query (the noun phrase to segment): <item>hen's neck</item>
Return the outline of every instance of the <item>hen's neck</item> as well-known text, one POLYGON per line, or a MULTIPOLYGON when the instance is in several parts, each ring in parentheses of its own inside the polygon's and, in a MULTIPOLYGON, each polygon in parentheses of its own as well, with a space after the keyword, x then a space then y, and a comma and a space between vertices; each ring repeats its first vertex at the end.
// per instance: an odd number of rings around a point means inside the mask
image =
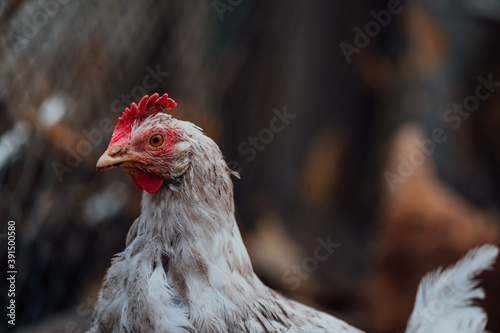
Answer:
POLYGON ((145 236, 151 240, 155 239, 162 248, 163 253, 168 256, 169 268, 174 275, 176 271, 182 270, 183 279, 192 274, 205 275, 206 280, 212 286, 215 280, 221 280, 220 274, 228 276, 235 272, 239 273, 246 279, 253 279, 253 270, 245 247, 235 221, 232 182, 230 178, 230 171, 221 157, 213 166, 196 165, 194 161, 179 183, 166 184, 155 194, 143 193, 141 216, 137 222, 137 234, 145 236))

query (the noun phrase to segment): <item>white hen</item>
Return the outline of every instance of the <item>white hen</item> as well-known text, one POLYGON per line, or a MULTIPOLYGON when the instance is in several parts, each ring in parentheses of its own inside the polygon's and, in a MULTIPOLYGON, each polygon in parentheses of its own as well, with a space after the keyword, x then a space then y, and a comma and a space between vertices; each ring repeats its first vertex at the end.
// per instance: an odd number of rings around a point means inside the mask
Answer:
MULTIPOLYGON (((108 149, 96 164, 99 171, 121 166, 133 179, 139 189, 144 189, 141 214, 130 228, 126 249, 115 257, 106 275, 95 310, 91 332, 349 332, 362 332, 334 317, 288 299, 265 286, 255 274, 235 221, 231 174, 217 145, 193 124, 175 119, 161 112, 176 105, 166 94, 160 98, 156 94, 149 98, 145 96, 137 107, 134 103, 119 121, 108 149)), ((418 293, 416 307, 408 326, 408 332, 483 332, 487 317, 480 308, 469 304, 471 298, 481 298, 485 295, 473 282, 473 276, 491 265, 498 251, 492 246, 485 246, 469 254, 453 268, 432 274, 425 278, 418 293)))

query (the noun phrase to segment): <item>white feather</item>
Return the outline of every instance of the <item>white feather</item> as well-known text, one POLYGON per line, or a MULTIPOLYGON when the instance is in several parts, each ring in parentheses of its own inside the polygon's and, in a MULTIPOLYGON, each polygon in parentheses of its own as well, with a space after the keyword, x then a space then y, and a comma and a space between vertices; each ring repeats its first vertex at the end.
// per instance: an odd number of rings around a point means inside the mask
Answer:
POLYGON ((473 299, 484 299, 484 291, 477 286, 477 281, 473 279, 483 270, 491 268, 498 253, 498 248, 492 245, 485 245, 468 252, 466 256, 453 266, 444 270, 439 269, 426 275, 422 280, 418 289, 415 306, 407 327, 406 333, 440 333, 444 332, 475 333, 485 332, 487 317, 486 313, 479 307, 473 304, 473 299))

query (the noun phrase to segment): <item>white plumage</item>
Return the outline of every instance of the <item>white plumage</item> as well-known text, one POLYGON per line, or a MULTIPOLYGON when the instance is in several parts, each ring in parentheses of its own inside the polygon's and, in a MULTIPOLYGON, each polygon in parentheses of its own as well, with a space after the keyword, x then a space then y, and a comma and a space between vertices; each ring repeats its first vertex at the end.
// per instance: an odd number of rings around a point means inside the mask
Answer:
POLYGON ((420 283, 413 312, 409 321, 406 332, 410 333, 417 332, 439 333, 444 332, 484 332, 487 321, 487 316, 481 308, 473 305, 472 300, 484 298, 484 291, 478 287, 474 277, 482 271, 491 267, 498 253, 498 249, 491 245, 485 245, 471 251, 455 265, 444 270, 439 269, 426 275, 420 283))

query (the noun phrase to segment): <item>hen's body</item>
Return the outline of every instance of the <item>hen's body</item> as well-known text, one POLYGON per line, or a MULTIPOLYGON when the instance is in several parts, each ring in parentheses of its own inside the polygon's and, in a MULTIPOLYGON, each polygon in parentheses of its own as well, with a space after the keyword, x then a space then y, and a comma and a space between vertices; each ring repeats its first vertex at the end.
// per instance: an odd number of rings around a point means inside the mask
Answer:
MULTIPOLYGON (((202 333, 277 332, 332 332, 343 333, 360 331, 333 317, 285 298, 262 284, 254 273, 234 217, 233 188, 230 177, 233 173, 227 166, 217 145, 196 126, 188 122, 181 121, 159 112, 177 105, 165 94, 160 98, 155 94, 126 110, 115 129, 110 145, 97 164, 98 171, 120 166, 130 175, 139 189, 144 189, 141 214, 130 229, 125 251, 117 255, 108 271, 96 305, 91 333, 106 332, 198 332, 202 333)), ((489 267, 497 254, 497 248, 485 246, 473 251, 454 267, 428 277, 420 287, 414 311, 408 325, 407 332, 419 333, 428 332, 443 333, 443 327, 451 328, 445 332, 483 333, 487 317, 481 309, 470 304, 471 298, 484 298, 484 293, 472 280, 475 274, 489 267), (432 306, 437 300, 443 303, 438 315, 432 306)))
POLYGON ((125 251, 117 255, 107 274, 98 302, 93 327, 90 332, 327 332, 360 332, 337 319, 287 299, 265 286, 255 275, 235 221, 231 175, 215 143, 206 137, 195 127, 185 123, 190 128, 192 151, 189 168, 183 176, 183 181, 170 181, 154 194, 144 193, 142 203, 142 213, 130 229, 125 251))

